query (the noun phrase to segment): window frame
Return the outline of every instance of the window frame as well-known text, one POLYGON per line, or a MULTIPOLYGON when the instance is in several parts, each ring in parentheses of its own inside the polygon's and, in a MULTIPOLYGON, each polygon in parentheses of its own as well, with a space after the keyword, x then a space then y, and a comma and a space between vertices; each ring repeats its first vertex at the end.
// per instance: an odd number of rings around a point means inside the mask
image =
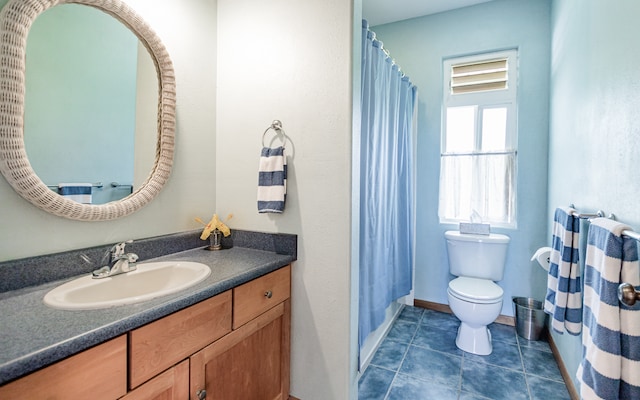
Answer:
MULTIPOLYGON (((443 157, 491 154, 513 154, 516 167, 517 165, 517 97, 518 75, 518 49, 509 49, 465 56, 451 57, 443 59, 443 72, 442 76, 443 88, 441 135, 441 163, 443 157), (507 89, 490 90, 453 94, 451 89, 452 73, 452 66, 469 63, 486 62, 503 58, 507 60, 507 89), (470 151, 447 151, 447 112, 449 108, 465 106, 475 107, 474 136, 474 148, 470 151), (482 143, 483 110, 504 107, 507 111, 505 146, 504 150, 482 151, 482 143)), ((513 217, 511 222, 486 221, 497 227, 517 229, 517 171, 513 177, 512 190, 514 192, 513 201, 510 205, 513 210, 513 217)), ((441 207, 439 203, 439 222, 443 224, 455 224, 469 220, 467 219, 447 218, 440 215, 441 207)))

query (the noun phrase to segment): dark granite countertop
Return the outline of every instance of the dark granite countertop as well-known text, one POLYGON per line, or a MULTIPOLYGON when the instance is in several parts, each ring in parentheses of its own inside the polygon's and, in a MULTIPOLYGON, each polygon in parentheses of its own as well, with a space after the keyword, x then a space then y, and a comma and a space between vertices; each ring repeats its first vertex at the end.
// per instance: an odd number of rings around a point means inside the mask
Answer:
POLYGON ((275 252, 245 247, 236 246, 220 251, 207 251, 200 247, 141 261, 161 261, 176 260, 200 262, 211 267, 211 273, 205 281, 182 291, 140 303, 96 310, 74 311, 53 309, 44 304, 43 297, 50 290, 64 282, 75 278, 69 278, 0 293, 0 385, 31 372, 165 316, 287 265, 296 259, 295 248, 291 254, 279 254, 275 252))

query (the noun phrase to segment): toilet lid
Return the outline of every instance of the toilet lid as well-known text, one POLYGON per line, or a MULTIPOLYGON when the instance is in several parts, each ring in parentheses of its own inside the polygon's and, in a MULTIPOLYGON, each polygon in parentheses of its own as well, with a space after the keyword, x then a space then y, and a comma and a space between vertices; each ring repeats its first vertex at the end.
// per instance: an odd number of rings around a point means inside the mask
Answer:
POLYGON ((463 300, 467 300, 471 302, 487 303, 501 300, 503 295, 503 289, 499 286, 490 280, 466 277, 459 277, 449 282, 449 289, 451 294, 463 300))

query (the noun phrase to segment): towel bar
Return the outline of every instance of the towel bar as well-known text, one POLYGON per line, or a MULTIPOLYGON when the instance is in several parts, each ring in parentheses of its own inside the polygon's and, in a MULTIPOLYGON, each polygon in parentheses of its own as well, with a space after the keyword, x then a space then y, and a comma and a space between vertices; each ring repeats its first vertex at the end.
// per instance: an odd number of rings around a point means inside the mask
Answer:
MULTIPOLYGON (((104 184, 103 186, 102 182, 97 182, 92 184, 92 187, 97 188, 103 188, 104 184)), ((59 184, 55 184, 57 185, 47 185, 47 187, 53 189, 57 189, 59 186, 59 184)))
MULTIPOLYGON (((128 184, 120 184, 117 182, 111 182, 110 185, 113 188, 132 188, 133 186, 134 185, 128 184)), ((104 186, 102 182, 92 183, 92 187, 102 189, 104 186)), ((59 185, 48 185, 46 186, 52 189, 58 189, 59 185)))
MULTIPOLYGON (((605 211, 599 210, 595 213, 581 213, 576 211, 573 215, 581 219, 590 219, 598 217, 605 217, 605 211)), ((640 242, 640 233, 636 232, 632 230, 622 230, 621 235, 634 239, 640 242)), ((611 213, 606 217, 613 220, 617 220, 615 214, 611 213)), ((571 204, 570 205, 571 208, 575 209, 575 205, 571 204)))
MULTIPOLYGON (((624 230, 620 233, 624 236, 640 241, 640 233, 636 232, 632 230, 624 230)), ((616 220, 616 216, 612 213, 611 213, 606 217, 610 219, 616 220)))
MULTIPOLYGON (((576 211, 573 213, 573 217, 574 216, 581 219, 589 219, 599 217, 605 217, 605 215, 604 211, 600 210, 599 210, 595 213, 583 213, 576 211)), ((575 209, 575 208, 574 204, 570 204, 569 207, 575 209)))
POLYGON ((112 188, 119 189, 125 189, 127 188, 131 190, 133 189, 133 185, 129 184, 120 184, 117 182, 111 182, 110 185, 112 188))

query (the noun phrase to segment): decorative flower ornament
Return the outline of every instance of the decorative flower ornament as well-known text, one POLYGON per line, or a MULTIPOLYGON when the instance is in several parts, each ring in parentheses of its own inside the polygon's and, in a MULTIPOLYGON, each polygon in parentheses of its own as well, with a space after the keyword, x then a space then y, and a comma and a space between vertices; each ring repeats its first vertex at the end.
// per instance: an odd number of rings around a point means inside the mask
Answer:
MULTIPOLYGON (((213 231, 218 230, 227 238, 230 234, 230 229, 224 222, 220 220, 216 213, 212 218, 208 224, 205 224, 203 220, 198 217, 195 218, 195 221, 205 225, 202 233, 200 237, 201 240, 207 240, 213 231)), ((227 221, 233 217, 233 214, 229 214, 226 219, 227 221)))

